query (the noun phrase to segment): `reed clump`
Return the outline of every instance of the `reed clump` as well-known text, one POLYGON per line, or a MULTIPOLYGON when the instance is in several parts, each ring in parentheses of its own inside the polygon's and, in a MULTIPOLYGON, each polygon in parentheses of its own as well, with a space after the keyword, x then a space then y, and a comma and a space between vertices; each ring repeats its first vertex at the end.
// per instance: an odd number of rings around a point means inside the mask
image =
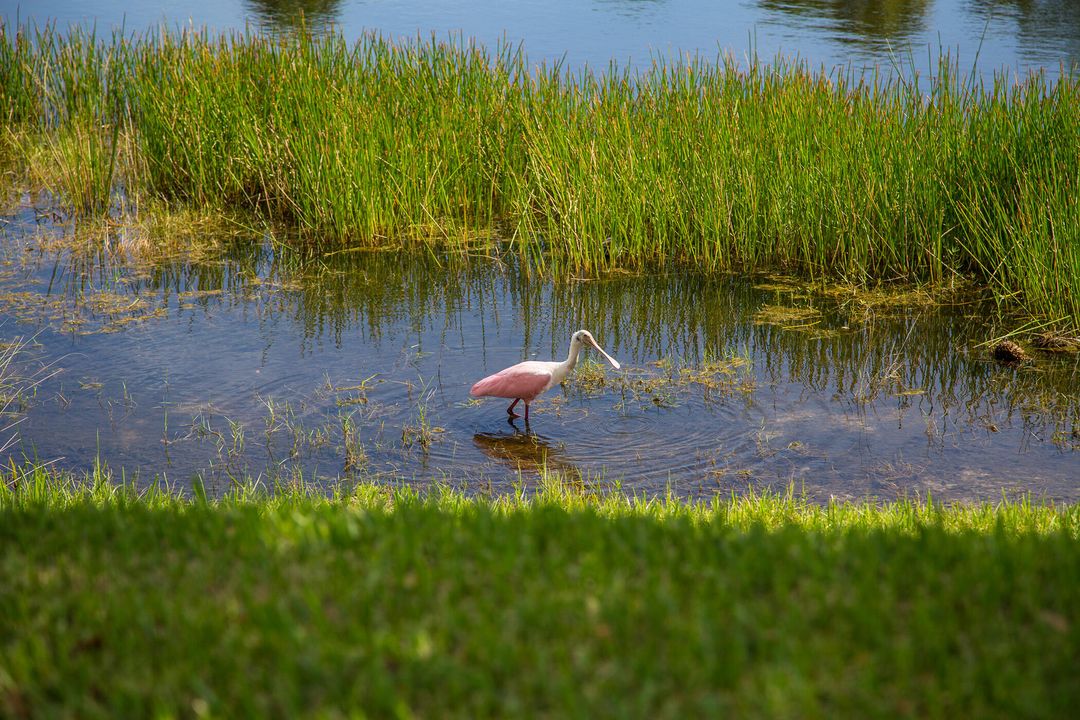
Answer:
POLYGON ((502 45, 490 50, 460 39, 394 42, 369 34, 350 44, 338 35, 282 37, 165 32, 141 37, 3 28, 0 32, 0 113, 10 136, 52 149, 56 193, 79 212, 108 212, 119 198, 149 196, 180 204, 256 211, 293 224, 318 242, 384 245, 415 240, 454 243, 488 228, 544 270, 584 272, 687 266, 718 270, 771 268, 858 283, 897 279, 926 283, 966 278, 992 286, 1001 298, 1067 327, 1080 318, 1080 82, 1066 71, 1052 84, 1039 72, 1019 79, 1000 74, 989 83, 959 73, 957 61, 945 54, 932 77, 827 73, 798 62, 693 58, 673 63, 661 60, 637 74, 613 67, 602 73, 531 66, 520 48, 502 45))

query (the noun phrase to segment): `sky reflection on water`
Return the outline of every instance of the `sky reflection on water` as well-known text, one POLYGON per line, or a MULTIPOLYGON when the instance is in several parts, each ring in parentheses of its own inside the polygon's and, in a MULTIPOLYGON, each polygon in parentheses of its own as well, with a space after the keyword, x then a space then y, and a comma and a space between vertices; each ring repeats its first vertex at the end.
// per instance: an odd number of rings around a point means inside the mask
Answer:
POLYGON ((512 258, 487 262, 444 256, 357 252, 310 258, 283 245, 242 238, 221 244, 216 252, 145 262, 134 256, 120 228, 110 237, 72 243, 67 229, 38 225, 24 209, 5 225, 0 290, 4 337, 35 336, 22 369, 45 365, 62 370, 30 399, 13 453, 81 471, 99 458, 145 483, 160 474, 184 485, 198 474, 217 492, 245 473, 268 480, 381 476, 509 489, 514 482, 532 482, 544 469, 644 492, 696 496, 794 484, 816 498, 911 495, 990 500, 1019 491, 1072 502, 1079 499, 1077 357, 1043 357, 1036 366, 1014 369, 995 364, 984 350, 990 308, 964 296, 953 306, 881 303, 872 296, 823 293, 786 278, 707 277, 685 274, 550 283, 520 270, 512 258), (587 362, 564 388, 551 390, 534 406, 531 426, 508 423, 501 400, 470 401, 467 388, 480 377, 526 358, 563 358, 573 330, 587 327, 625 366, 621 373, 587 362), (799 319, 783 320, 784 308, 797 308, 799 319))
POLYGON ((307 26, 318 31, 335 26, 349 39, 371 29, 393 37, 461 33, 493 48, 501 38, 522 43, 532 62, 564 62, 569 68, 606 68, 610 60, 641 67, 654 56, 672 58, 691 52, 711 57, 721 51, 742 59, 751 49, 767 61, 779 54, 804 59, 816 68, 914 68, 924 73, 936 67, 938 51, 947 51, 967 69, 977 60, 984 80, 1000 69, 1023 73, 1042 67, 1055 78, 1062 63, 1071 66, 1080 58, 1080 4, 1069 0, 741 0, 732 3, 701 0, 594 0, 590 2, 493 2, 433 0, 405 3, 386 0, 192 0, 155 0, 132 5, 121 0, 87 0, 78 4, 59 0, 41 0, 35 3, 7 3, 2 13, 7 24, 17 16, 41 22, 52 19, 64 27, 72 23, 95 24, 102 30, 120 25, 135 33, 159 25, 278 31, 295 29, 302 15, 307 26))

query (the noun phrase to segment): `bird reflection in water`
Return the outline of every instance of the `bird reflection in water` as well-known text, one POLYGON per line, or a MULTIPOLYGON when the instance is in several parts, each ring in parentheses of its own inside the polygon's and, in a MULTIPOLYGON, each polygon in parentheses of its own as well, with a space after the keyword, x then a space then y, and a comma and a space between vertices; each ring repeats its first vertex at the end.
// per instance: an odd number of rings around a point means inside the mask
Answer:
POLYGON ((538 475, 545 471, 550 472, 554 471, 567 476, 580 476, 580 470, 565 457, 565 452, 561 444, 554 445, 544 437, 528 431, 521 431, 513 418, 508 418, 508 423, 513 430, 501 432, 480 432, 473 435, 473 444, 487 456, 506 465, 515 471, 538 475))

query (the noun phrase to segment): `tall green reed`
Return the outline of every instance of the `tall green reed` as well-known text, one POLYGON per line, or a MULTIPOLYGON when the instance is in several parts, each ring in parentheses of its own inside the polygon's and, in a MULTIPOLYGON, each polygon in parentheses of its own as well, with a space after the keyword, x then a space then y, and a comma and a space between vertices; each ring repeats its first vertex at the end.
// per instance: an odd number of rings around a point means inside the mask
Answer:
POLYGON ((503 121, 508 75, 515 60, 509 51, 492 58, 474 44, 426 42, 396 45, 369 34, 350 48, 339 37, 273 39, 250 36, 211 39, 204 35, 188 34, 178 37, 162 36, 153 52, 143 52, 134 78, 142 152, 149 168, 150 184, 158 193, 203 203, 241 204, 258 208, 331 238, 373 240, 453 227, 488 226, 496 217, 500 195, 497 183, 505 154, 503 121))
POLYGON ((74 28, 62 36, 50 25, 28 37, 29 30, 21 28, 9 39, 6 28, 0 28, 0 79, 4 80, 0 95, 0 113, 3 117, 6 143, 19 149, 35 180, 64 199, 67 206, 77 213, 100 214, 109 211, 118 175, 118 161, 123 143, 121 133, 128 121, 127 91, 130 45, 118 31, 107 42, 99 39, 95 32, 74 28))
POLYGON ((1045 317, 1075 325, 1080 317, 1076 192, 1080 168, 1080 117, 1076 76, 1066 71, 1052 85, 1040 72, 1021 78, 1001 74, 985 85, 944 54, 934 75, 830 73, 790 60, 660 59, 637 74, 612 66, 602 73, 530 65, 520 48, 501 44, 491 51, 459 38, 392 42, 372 34, 347 44, 339 35, 275 37, 168 32, 102 43, 91 36, 44 31, 28 41, 20 28, 15 37, 0 32, 0 105, 10 126, 44 132, 60 165, 61 193, 78 207, 102 211, 125 141, 134 148, 123 164, 125 188, 177 202, 254 210, 294 224, 315 241, 396 245, 416 239, 450 243, 492 226, 543 270, 581 272, 687 266, 716 270, 778 268, 859 282, 892 280, 944 282, 961 275, 992 285, 1001 297, 1045 317))

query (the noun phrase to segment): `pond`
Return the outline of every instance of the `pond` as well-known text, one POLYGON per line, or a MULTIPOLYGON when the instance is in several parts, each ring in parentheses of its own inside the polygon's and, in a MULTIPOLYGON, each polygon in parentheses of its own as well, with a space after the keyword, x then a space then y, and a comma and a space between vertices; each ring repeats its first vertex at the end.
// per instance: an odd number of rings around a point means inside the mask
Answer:
POLYGON ((1018 368, 995 363, 984 343, 995 335, 998 310, 976 294, 957 291, 938 304, 919 291, 885 292, 814 286, 785 277, 657 275, 551 280, 533 276, 510 255, 342 250, 321 255, 269 232, 220 223, 175 228, 94 222, 82 228, 57 220, 26 195, 3 218, 0 245, 0 326, 13 360, 5 393, 17 425, 4 431, 7 462, 29 459, 81 472, 101 461, 142 485, 160 478, 184 488, 197 476, 216 494, 238 479, 333 481, 376 477, 507 492, 552 471, 589 484, 618 485, 628 491, 702 497, 764 487, 797 490, 817 499, 913 496, 987 501, 1018 493, 1073 502, 1080 500, 1080 365, 1075 354, 1045 354, 1018 368), (533 404, 529 425, 508 419, 503 399, 471 400, 468 391, 473 381, 524 359, 564 359, 572 332, 588 328, 623 367, 617 372, 589 353, 565 386, 552 389, 533 404))
MULTIPOLYGON (((871 290, 818 286, 786 277, 678 274, 542 279, 511 256, 480 247, 474 252, 314 251, 282 234, 237 223, 90 222, 81 227, 53 215, 51 198, 23 195, 8 207, 0 225, 0 358, 10 361, 0 392, 7 409, 0 438, 4 458, 84 471, 99 461, 141 484, 161 478, 184 487, 198 477, 216 494, 248 476, 265 482, 375 478, 508 490, 549 473, 641 492, 703 497, 759 487, 796 489, 818 499, 911 496, 988 501, 1018 493, 1073 502, 1080 499, 1080 361, 1075 353, 1043 354, 1015 368, 992 361, 987 343, 1020 325, 970 288, 929 296, 913 289, 871 290), (508 419, 503 400, 473 401, 467 391, 477 379, 524 359, 563 359, 573 331, 587 328, 624 366, 615 372, 590 353, 568 382, 535 402, 530 423, 508 419)), ((604 69, 611 60, 633 67, 686 53, 798 57, 825 69, 931 72, 942 50, 986 81, 996 72, 1042 69, 1052 78, 1080 58, 1080 5, 1066 0, 744 0, 727 4, 686 0, 606 0, 544 3, 273 1, 127 3, 97 0, 77 4, 47 0, 28 7, 10 4, 1 11, 5 25, 25 21, 141 33, 160 25, 260 32, 292 31, 300 20, 319 33, 332 26, 349 38, 371 30, 393 37, 459 33, 493 47, 502 39, 521 43, 531 61, 604 69)))
POLYGON ((460 33, 493 48, 502 38, 521 43, 532 62, 561 62, 569 68, 607 68, 609 61, 640 67, 654 57, 674 58, 683 53, 699 53, 711 59, 720 50, 742 57, 752 50, 767 61, 779 54, 806 59, 813 67, 865 69, 879 66, 886 73, 896 66, 925 73, 937 67, 938 52, 948 52, 966 69, 974 66, 985 81, 1002 68, 1021 73, 1043 67, 1052 78, 1080 57, 1080 5, 1072 0, 735 0, 727 3, 704 0, 609 0, 494 3, 490 2, 431 0, 404 3, 391 0, 152 0, 133 4, 122 0, 36 0, 33 4, 10 2, 1 13, 5 23, 13 26, 18 18, 43 23, 54 20, 62 29, 74 24, 139 33, 162 24, 221 30, 276 31, 296 27, 301 10, 307 27, 319 30, 333 25, 349 39, 371 29, 392 37, 460 33))

